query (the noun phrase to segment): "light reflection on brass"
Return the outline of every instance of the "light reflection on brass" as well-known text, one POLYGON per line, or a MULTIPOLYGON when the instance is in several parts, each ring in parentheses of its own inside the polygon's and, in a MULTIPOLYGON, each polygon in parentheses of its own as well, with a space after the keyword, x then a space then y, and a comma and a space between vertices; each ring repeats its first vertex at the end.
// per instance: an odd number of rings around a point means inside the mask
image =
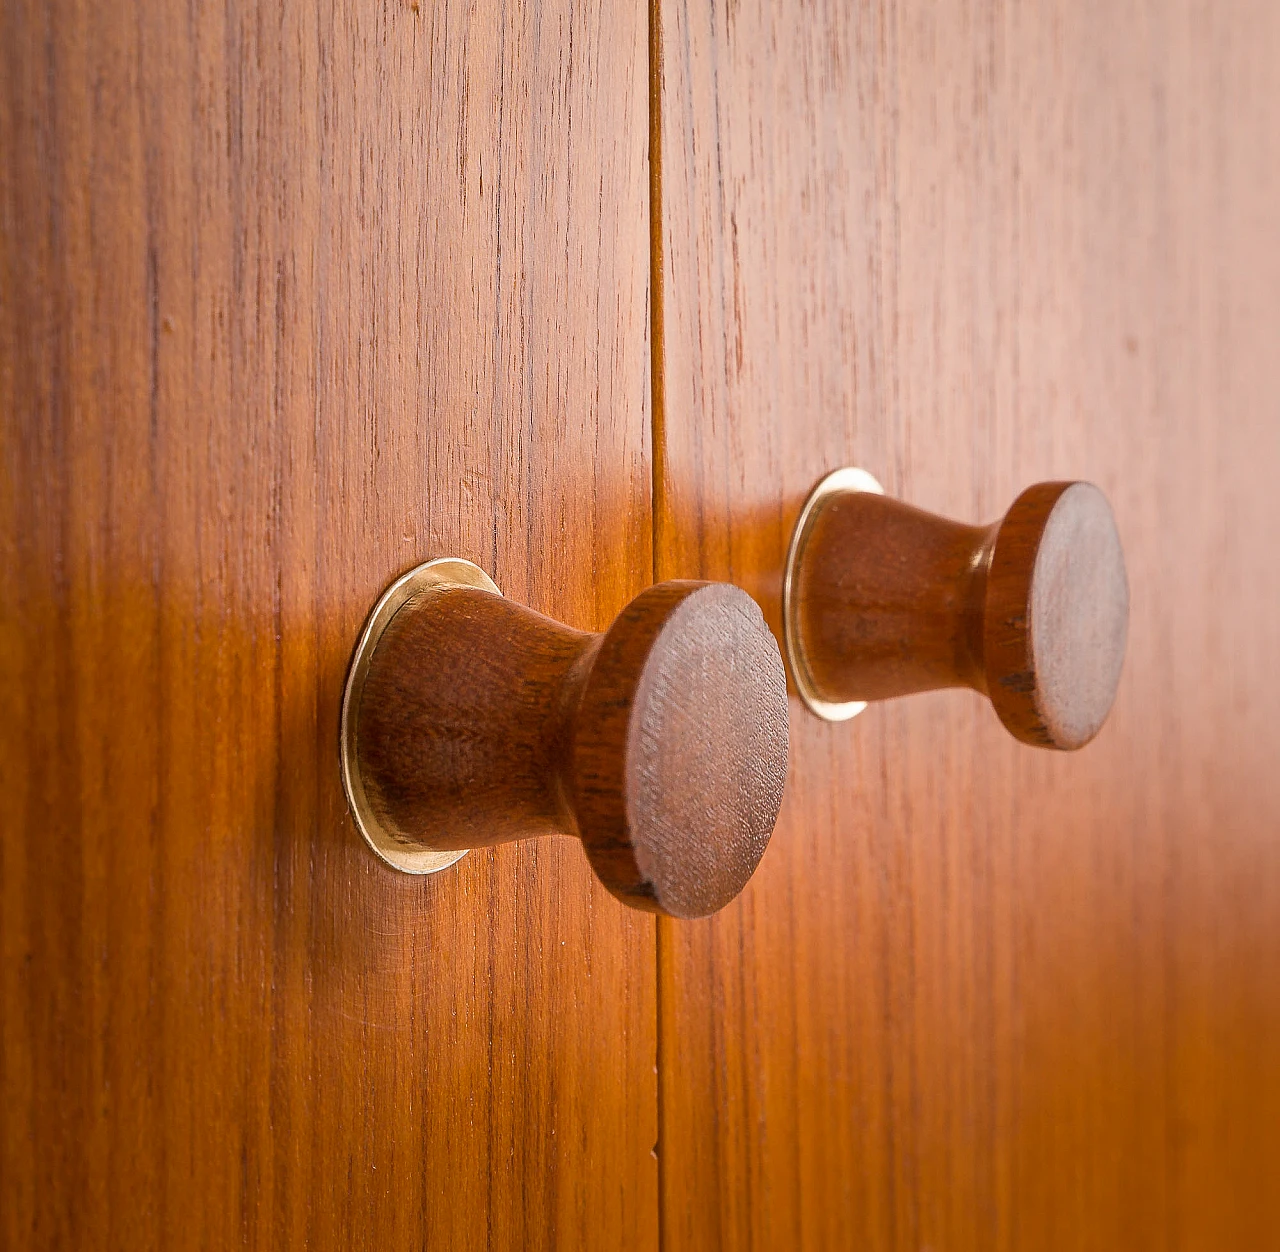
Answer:
POLYGON ((865 700, 836 703, 820 699, 805 654, 798 618, 799 600, 796 582, 805 545, 820 511, 831 497, 851 492, 867 492, 884 495, 882 485, 868 472, 856 467, 844 467, 829 474, 817 484, 805 502, 793 531, 787 554, 783 584, 783 616, 785 656, 796 690, 808 708, 819 717, 832 722, 851 719, 866 708, 865 700))
POLYGON ((471 587, 502 595, 495 583, 482 569, 468 561, 454 558, 439 558, 416 567, 388 586, 370 614, 352 658, 342 701, 340 741, 341 770, 345 793, 355 822, 368 844, 381 860, 394 868, 412 874, 429 874, 446 868, 466 855, 466 850, 436 851, 411 843, 389 829, 378 819, 367 798, 359 770, 356 737, 356 716, 370 664, 381 637, 396 613, 411 601, 419 601, 444 587, 471 587))

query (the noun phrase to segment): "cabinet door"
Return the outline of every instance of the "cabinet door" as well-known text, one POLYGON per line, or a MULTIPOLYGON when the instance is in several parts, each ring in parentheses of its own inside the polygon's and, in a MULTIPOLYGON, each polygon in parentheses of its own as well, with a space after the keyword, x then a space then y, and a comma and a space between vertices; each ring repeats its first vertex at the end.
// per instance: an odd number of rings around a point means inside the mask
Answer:
POLYGON ((825 470, 859 464, 912 503, 968 521, 994 521, 1031 481, 1086 477, 1113 500, 1129 564, 1132 610, 1127 667, 1111 722, 1083 753, 1057 755, 1016 745, 981 698, 958 690, 873 707, 850 724, 824 725, 792 705, 792 766, 782 820, 760 869, 741 901, 705 924, 659 924, 663 1225, 667 1249, 1275 1247, 1280 1108, 1280 775, 1277 766, 1280 467, 1280 252, 1274 244, 1280 213, 1280 12, 1270 0, 1226 4, 936 3, 782 5, 661 0, 661 283, 655 573, 733 578, 762 599, 776 622, 784 544, 807 491, 825 470))
POLYGON ((598 888, 576 843, 557 840, 476 852, 436 878, 397 876, 370 855, 347 816, 337 765, 338 708, 346 665, 365 614, 391 578, 429 556, 458 555, 482 564, 508 595, 580 628, 602 628, 650 579, 647 22, 643 10, 592 3, 259 5, 18 3, 0 18, 0 418, 4 432, 0 769, 3 786, 3 1142, 0 1241, 7 1248, 405 1248, 653 1246, 657 1224, 654 927, 598 888))
POLYGON ((14 2, 0 16, 0 422, 4 426, 0 582, 0 942, 2 950, 0 1225, 5 1247, 1261 1247, 1272 1238, 1271 1166, 1280 1148, 1280 804, 1272 653, 1280 637, 1277 365, 1280 17, 1265 0, 1234 4, 827 3, 807 10, 655 0, 649 13, 533 2, 488 12, 452 1, 306 10, 14 2), (860 464, 912 503, 971 521, 994 519, 1034 479, 1088 476, 1112 497, 1130 562, 1130 659, 1113 720, 1085 753, 1055 757, 1013 744, 978 697, 952 691, 876 707, 840 727, 814 722, 794 701, 789 794, 771 850, 741 901, 707 923, 655 923, 608 897, 567 839, 474 852, 443 876, 411 880, 374 861, 348 819, 337 768, 338 703, 351 646, 379 590, 430 555, 476 560, 510 596, 575 626, 601 629, 653 577, 728 577, 759 597, 775 625, 785 540, 809 486, 839 464, 860 464))

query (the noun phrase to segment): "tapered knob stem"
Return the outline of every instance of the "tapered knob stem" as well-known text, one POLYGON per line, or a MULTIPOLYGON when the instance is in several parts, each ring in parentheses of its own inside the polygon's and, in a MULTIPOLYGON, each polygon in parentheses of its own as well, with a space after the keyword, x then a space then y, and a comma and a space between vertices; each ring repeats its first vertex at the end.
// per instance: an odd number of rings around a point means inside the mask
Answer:
POLYGON ((944 687, 967 686, 987 695, 1004 725, 1023 742, 1061 749, 1079 748, 1097 734, 1114 700, 1126 647, 1128 594, 1123 555, 1111 508, 1098 488, 1085 482, 1036 484, 1022 493, 1002 520, 989 526, 969 526, 943 519, 884 496, 870 474, 849 468, 826 477, 809 497, 793 535, 784 585, 784 630, 787 653, 796 687, 812 710, 833 720, 853 715, 864 703, 944 687))
POLYGON ((787 702, 782 658, 755 602, 737 587, 701 582, 667 582, 650 588, 632 601, 603 635, 578 632, 502 597, 485 575, 465 561, 430 562, 395 584, 374 613, 354 660, 344 707, 344 774, 356 821, 379 856, 402 869, 437 869, 470 848, 547 834, 577 835, 603 885, 630 905, 683 917, 708 915, 739 894, 762 856, 780 808, 787 754, 787 702))

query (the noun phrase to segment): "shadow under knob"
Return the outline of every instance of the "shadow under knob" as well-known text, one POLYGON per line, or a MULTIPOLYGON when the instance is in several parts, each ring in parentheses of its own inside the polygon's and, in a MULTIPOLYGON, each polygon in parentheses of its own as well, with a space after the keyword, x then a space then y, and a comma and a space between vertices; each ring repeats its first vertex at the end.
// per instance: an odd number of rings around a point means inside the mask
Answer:
POLYGON ((820 482, 805 504, 793 534, 784 581, 784 632, 787 654, 796 687, 811 710, 833 721, 854 715, 868 702, 944 687, 967 686, 987 695, 1007 730, 1025 743, 1061 749, 1081 748, 1100 730, 1115 697, 1127 643, 1128 591, 1122 548, 1109 504, 1100 490, 1086 482, 1044 482, 1024 490, 1001 521, 983 528, 952 522, 885 496, 871 475, 853 468, 835 472, 820 482))
POLYGON ((421 566, 392 587, 369 621, 349 676, 343 716, 344 781, 357 823, 375 851, 391 865, 417 873, 441 868, 471 848, 546 834, 575 834, 604 885, 627 904, 680 917, 701 917, 722 907, 743 889, 764 852, 780 807, 788 749, 785 673, 776 643, 753 599, 733 586, 701 582, 669 582, 650 587, 628 605, 604 634, 580 633, 504 598, 482 572, 465 561, 443 560, 421 566))

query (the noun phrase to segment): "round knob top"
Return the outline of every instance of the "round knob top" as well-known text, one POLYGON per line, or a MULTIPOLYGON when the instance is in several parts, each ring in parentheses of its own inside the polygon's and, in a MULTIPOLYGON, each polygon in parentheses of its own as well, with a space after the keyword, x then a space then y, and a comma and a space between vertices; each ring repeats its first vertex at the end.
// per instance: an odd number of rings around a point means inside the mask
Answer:
POLYGON ((1087 482, 1036 484, 1022 493, 997 528, 988 576, 983 624, 983 658, 988 693, 1001 720, 1014 735, 1030 743, 1068 749, 1082 746, 1097 734, 1113 703, 1120 677, 1127 639, 1128 589, 1121 544, 1111 509, 1103 493, 1087 482))
POLYGON ((574 726, 572 780, 579 833, 593 867, 608 888, 630 903, 679 917, 702 917, 722 907, 742 890, 762 856, 781 806, 788 750, 788 714, 785 674, 778 646, 754 600, 734 586, 693 582, 667 582, 648 589, 627 607, 605 635, 584 686, 574 726))

